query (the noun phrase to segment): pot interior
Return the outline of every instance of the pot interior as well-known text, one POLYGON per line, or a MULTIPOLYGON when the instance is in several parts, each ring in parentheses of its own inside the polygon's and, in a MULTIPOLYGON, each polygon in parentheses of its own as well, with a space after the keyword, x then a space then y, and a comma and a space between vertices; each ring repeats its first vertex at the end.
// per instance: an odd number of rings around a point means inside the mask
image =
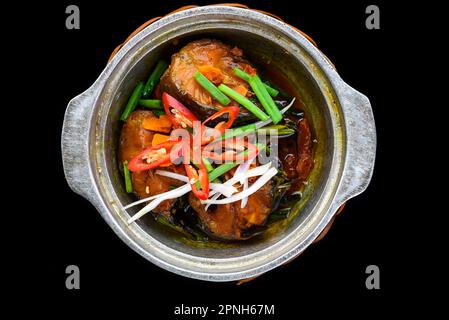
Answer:
MULTIPOLYGON (((210 244, 193 242, 154 221, 152 215, 148 214, 137 222, 138 228, 131 231, 139 234, 136 238, 140 239, 141 245, 145 248, 145 236, 150 236, 173 250, 196 257, 219 259, 247 256, 268 248, 294 233, 304 233, 304 238, 312 227, 322 218, 323 210, 313 210, 323 198, 323 192, 329 185, 328 177, 333 163, 337 129, 333 121, 338 111, 336 105, 330 105, 329 101, 337 101, 331 90, 322 85, 327 81, 308 53, 290 38, 281 36, 277 37, 271 28, 247 24, 243 27, 228 21, 211 21, 198 27, 171 28, 157 36, 148 35, 125 54, 113 72, 97 102, 101 104, 99 113, 104 120, 104 126, 100 127, 100 135, 103 148, 94 151, 101 153, 100 158, 104 159, 107 181, 103 187, 105 202, 115 202, 115 206, 111 205, 110 210, 113 216, 123 228, 128 228, 124 223, 128 217, 116 202, 125 205, 136 200, 133 196, 126 194, 124 184, 117 161, 118 143, 122 124, 119 117, 137 81, 147 79, 155 63, 162 57, 167 59, 184 45, 193 40, 203 38, 218 39, 241 48, 246 58, 270 77, 274 76, 282 82, 277 84, 302 103, 296 103, 294 107, 303 109, 313 129, 314 138, 318 141, 315 148, 315 164, 301 200, 295 205, 291 216, 287 219, 271 224, 265 233, 250 240, 236 243, 210 244), (273 35, 268 39, 266 33, 273 35)), ((137 209, 128 211, 130 215, 137 213, 137 209)))

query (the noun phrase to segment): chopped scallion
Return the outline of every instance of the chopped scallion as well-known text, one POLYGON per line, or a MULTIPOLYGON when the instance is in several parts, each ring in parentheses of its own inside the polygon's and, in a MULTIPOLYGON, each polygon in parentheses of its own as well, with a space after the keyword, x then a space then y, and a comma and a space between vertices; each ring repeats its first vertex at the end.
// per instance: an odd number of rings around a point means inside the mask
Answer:
MULTIPOLYGON (((251 76, 242 70, 236 67, 236 68, 233 69, 234 74, 238 77, 248 82, 251 76)), ((270 96, 275 97, 279 94, 279 91, 275 89, 264 83, 263 84, 264 86, 267 91, 270 95, 270 96)))
POLYGON ((164 115, 166 115, 165 111, 156 109, 152 110, 152 111, 155 115, 159 117, 159 116, 164 115))
POLYGON ((144 85, 140 80, 134 89, 131 96, 128 101, 126 106, 120 118, 120 120, 125 121, 134 110, 135 109, 142 94, 143 89, 144 85))
POLYGON ((210 172, 214 170, 214 168, 209 160, 209 159, 203 157, 202 160, 203 160, 203 164, 204 164, 208 172, 210 172))
POLYGON ((126 192, 128 193, 132 193, 133 191, 132 182, 129 169, 128 168, 128 161, 124 161, 123 166, 125 180, 125 184, 126 192))
POLYGON ((232 101, 224 94, 208 79, 202 74, 198 71, 197 71, 194 76, 195 80, 207 91, 219 102, 225 106, 227 105, 232 101))
POLYGON ((249 83, 265 110, 271 118, 274 124, 276 124, 282 120, 282 115, 271 97, 268 93, 259 77, 256 74, 249 79, 249 83))
POLYGON ((151 95, 154 89, 158 83, 162 75, 168 67, 168 66, 167 62, 163 60, 159 60, 150 76, 147 81, 143 90, 143 97, 148 99, 151 95))
POLYGON ((162 110, 164 109, 162 105, 161 100, 155 99, 140 99, 138 104, 141 106, 152 109, 157 109, 162 110))
POLYGON ((251 112, 257 117, 261 120, 264 121, 268 119, 268 118, 267 114, 266 114, 253 103, 245 97, 241 95, 237 92, 227 86, 223 84, 222 84, 217 88, 225 94, 230 97, 243 106, 251 112))

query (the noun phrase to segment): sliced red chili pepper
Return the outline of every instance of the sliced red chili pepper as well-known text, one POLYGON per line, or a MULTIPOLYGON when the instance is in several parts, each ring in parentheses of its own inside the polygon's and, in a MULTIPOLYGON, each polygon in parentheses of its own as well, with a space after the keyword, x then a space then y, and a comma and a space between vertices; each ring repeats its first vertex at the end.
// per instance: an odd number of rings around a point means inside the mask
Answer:
POLYGON ((185 164, 185 169, 191 185, 192 191, 196 197, 202 200, 206 200, 209 196, 209 179, 207 170, 202 160, 201 160, 199 164, 200 169, 196 169, 190 164, 185 164))
POLYGON ((192 112, 176 99, 164 91, 162 95, 162 100, 165 111, 168 117, 172 123, 175 128, 181 128, 193 127, 193 122, 198 120, 192 112))
POLYGON ((241 108, 234 106, 230 106, 232 107, 227 107, 223 108, 208 118, 203 122, 201 127, 202 135, 202 143, 203 145, 208 143, 221 136, 225 131, 225 130, 230 128, 235 120, 241 108), (219 122, 213 129, 206 127, 206 123, 219 117, 228 112, 228 120, 219 122))
MULTIPOLYGON (((144 150, 136 156, 129 162, 128 167, 130 171, 134 172, 138 172, 148 170, 156 167, 160 165, 169 163, 171 159, 170 158, 170 150, 180 141, 168 141, 163 143, 150 147, 144 150)), ((177 149, 178 154, 182 148, 177 149)))
POLYGON ((245 161, 258 155, 259 151, 257 147, 253 144, 242 139, 236 138, 232 138, 219 141, 215 142, 203 147, 202 156, 218 162, 223 163, 227 161, 235 162, 236 161, 245 161), (216 152, 217 149, 226 149, 220 152, 216 152))

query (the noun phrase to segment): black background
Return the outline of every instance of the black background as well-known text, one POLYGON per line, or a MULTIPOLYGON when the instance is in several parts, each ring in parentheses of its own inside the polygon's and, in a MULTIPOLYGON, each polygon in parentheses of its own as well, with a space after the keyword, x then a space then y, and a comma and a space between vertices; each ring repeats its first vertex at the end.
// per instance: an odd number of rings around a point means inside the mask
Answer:
MULTIPOLYGON (((70 190, 64 179, 60 150, 60 135, 65 108, 70 99, 89 87, 104 68, 111 52, 138 26, 150 18, 165 14, 191 1, 127 1, 120 3, 73 1, 62 1, 57 4, 36 4, 20 9, 31 13, 25 22, 32 27, 25 52, 18 50, 14 55, 26 57, 25 68, 32 63, 33 73, 19 97, 23 99, 32 91, 35 96, 26 120, 28 131, 22 132, 27 138, 27 150, 36 156, 34 170, 23 170, 32 192, 26 191, 23 212, 27 212, 28 226, 32 231, 26 241, 26 266, 37 274, 31 285, 25 270, 22 276, 29 285, 18 288, 24 291, 35 290, 33 301, 46 301, 38 306, 49 313, 56 306, 63 306, 72 312, 96 309, 100 311, 121 311, 144 310, 150 319, 179 319, 173 316, 174 306, 182 303, 196 306, 228 303, 245 304, 275 304, 276 319, 290 319, 306 310, 319 315, 327 312, 365 316, 385 313, 387 306, 399 311, 397 296, 407 293, 413 296, 418 287, 410 284, 410 274, 416 268, 406 256, 409 250, 405 237, 406 228, 403 222, 411 219, 411 211, 403 206, 403 200, 410 196, 400 192, 399 182, 406 178, 405 170, 408 166, 399 160, 410 146, 403 138, 407 120, 399 110, 407 103, 398 101, 396 86, 402 81, 399 76, 406 67, 398 62, 404 60, 404 54, 400 51, 408 40, 403 20, 408 15, 406 6, 394 8, 381 1, 337 2, 240 1, 252 7, 272 12, 310 35, 335 65, 344 80, 370 98, 376 120, 378 145, 375 173, 367 191, 350 201, 324 240, 308 248, 299 258, 248 283, 238 286, 234 283, 212 283, 184 278, 159 269, 128 248, 112 231, 88 202, 70 190), (79 265, 81 273, 81 289, 68 291, 65 287, 65 267, 71 264, 79 265), (381 272, 381 290, 367 290, 365 286, 365 268, 371 264, 379 265, 381 272), (65 29, 65 7, 70 4, 78 4, 81 14, 81 30, 65 29), (365 8, 370 4, 378 4, 381 15, 381 30, 365 29, 365 8), (38 140, 33 138, 36 133, 44 136, 38 140)), ((209 4, 215 1, 196 1, 195 4, 209 4)), ((236 316, 222 319, 241 319, 236 316)))

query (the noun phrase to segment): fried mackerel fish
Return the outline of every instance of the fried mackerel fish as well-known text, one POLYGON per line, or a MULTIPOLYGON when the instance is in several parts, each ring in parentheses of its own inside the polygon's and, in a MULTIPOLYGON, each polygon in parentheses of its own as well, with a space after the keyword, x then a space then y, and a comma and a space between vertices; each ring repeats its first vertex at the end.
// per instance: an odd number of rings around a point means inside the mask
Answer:
MULTIPOLYGON (((135 110, 129 117, 122 128, 119 145, 119 160, 121 164, 125 161, 130 162, 133 158, 139 154, 145 149, 151 147, 154 136, 157 132, 144 129, 142 125, 144 121, 153 118, 157 118, 152 111, 146 110, 135 110)), ((140 199, 146 198, 153 195, 161 194, 170 190, 171 186, 179 186, 183 183, 177 180, 155 174, 156 169, 151 169, 145 171, 131 172, 131 177, 134 193, 140 199)), ((169 217, 171 208, 177 199, 170 199, 164 201, 153 210, 154 213, 161 214, 169 217)), ((184 166, 178 166, 172 165, 163 169, 183 174, 185 174, 184 166)))
POLYGON ((199 232, 207 239, 217 241, 233 241, 246 240, 265 231, 268 220, 287 217, 292 207, 291 196, 300 194, 313 167, 313 134, 300 102, 292 109, 295 99, 270 86, 270 82, 262 82, 260 73, 244 57, 241 49, 216 40, 202 39, 189 43, 172 55, 170 65, 163 60, 158 61, 145 86, 141 80, 134 90, 120 119, 124 121, 120 136, 118 158, 125 176, 126 191, 134 193, 138 199, 124 208, 145 204, 128 220, 130 224, 150 211, 159 223, 162 216, 165 224, 189 236, 199 232), (238 132, 257 134, 267 133, 278 137, 279 153, 272 162, 261 164, 257 156, 261 150, 273 150, 269 139, 264 144, 238 139, 238 132), (191 158, 185 148, 193 148, 192 141, 197 152, 201 152, 200 161, 191 158), (177 138, 174 130, 182 129, 189 138, 183 142, 177 138), (200 134, 193 127, 193 123, 200 124, 200 134), (217 142, 220 148, 213 147, 217 142))
MULTIPOLYGON (((256 74, 256 70, 243 58, 243 54, 241 49, 223 43, 217 40, 202 39, 189 43, 178 52, 172 56, 170 65, 168 69, 162 77, 160 83, 160 89, 165 92, 176 98, 192 111, 201 121, 212 115, 224 106, 212 98, 210 94, 197 83, 194 78, 195 73, 199 71, 215 85, 224 84, 245 96, 249 89, 249 83, 236 76, 233 72, 234 68, 238 68, 251 75, 256 74)), ((238 118, 248 119, 252 115, 246 110, 242 109, 238 118)))

